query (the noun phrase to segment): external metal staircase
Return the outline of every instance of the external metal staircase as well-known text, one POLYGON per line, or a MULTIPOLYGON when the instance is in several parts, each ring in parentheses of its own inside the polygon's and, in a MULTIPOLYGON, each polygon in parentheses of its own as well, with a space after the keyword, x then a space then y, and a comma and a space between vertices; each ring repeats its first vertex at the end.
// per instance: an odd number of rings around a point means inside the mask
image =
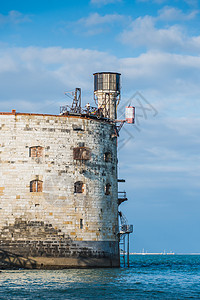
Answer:
POLYGON ((120 248, 120 252, 122 259, 122 261, 125 268, 126 264, 126 256, 127 258, 127 264, 128 268, 130 264, 129 261, 129 234, 133 232, 133 225, 129 225, 127 224, 128 222, 126 218, 122 213, 123 212, 119 211, 120 222, 121 224, 119 228, 120 243, 119 244, 120 248), (127 239, 127 244, 126 242, 127 239))

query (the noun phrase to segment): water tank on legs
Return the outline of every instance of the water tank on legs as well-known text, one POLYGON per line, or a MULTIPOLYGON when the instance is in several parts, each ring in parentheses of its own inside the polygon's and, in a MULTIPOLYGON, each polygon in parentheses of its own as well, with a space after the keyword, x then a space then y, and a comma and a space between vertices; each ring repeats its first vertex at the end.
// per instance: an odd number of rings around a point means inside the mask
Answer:
POLYGON ((96 100, 97 100, 99 112, 101 113, 103 117, 113 120, 117 119, 117 105, 120 99, 120 73, 106 72, 102 72, 98 73, 94 73, 94 95, 96 100))

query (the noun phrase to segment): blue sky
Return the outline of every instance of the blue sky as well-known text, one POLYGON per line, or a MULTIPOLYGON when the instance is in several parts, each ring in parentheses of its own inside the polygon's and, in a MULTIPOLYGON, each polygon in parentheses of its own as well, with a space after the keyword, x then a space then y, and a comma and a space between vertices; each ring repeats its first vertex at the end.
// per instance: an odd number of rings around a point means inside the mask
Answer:
POLYGON ((119 144, 119 177, 126 179, 126 183, 119 187, 126 190, 130 201, 121 205, 121 209, 127 216, 130 223, 134 225, 134 235, 131 239, 131 251, 141 251, 143 248, 148 251, 174 251, 180 253, 200 252, 200 241, 199 237, 200 221, 199 215, 200 207, 200 130, 200 100, 200 29, 199 1, 193 0, 177 0, 173 1, 161 0, 139 0, 135 1, 127 0, 56 1, 52 0, 32 1, 9 0, 1 2, 0 13, 0 111, 10 111, 14 109, 21 112, 59 113, 59 106, 69 102, 63 93, 78 87, 82 87, 83 101, 92 103, 93 95, 93 72, 104 71, 116 71, 122 73, 122 97, 119 114, 123 114, 125 104, 130 102, 137 107, 138 118, 135 126, 127 125, 122 129, 119 144), (142 109, 141 103, 146 109, 146 115, 142 109))

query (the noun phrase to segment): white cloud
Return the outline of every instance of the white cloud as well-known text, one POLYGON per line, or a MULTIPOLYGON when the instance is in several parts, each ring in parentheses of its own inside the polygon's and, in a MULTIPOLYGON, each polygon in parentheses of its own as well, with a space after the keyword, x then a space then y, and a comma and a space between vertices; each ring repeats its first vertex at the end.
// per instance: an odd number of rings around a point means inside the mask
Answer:
POLYGON ((91 0, 91 3, 97 5, 105 5, 113 3, 114 4, 120 2, 122 2, 122 0, 91 0))
POLYGON ((103 32, 110 32, 112 26, 115 26, 115 30, 117 26, 120 27, 120 31, 122 26, 124 26, 130 22, 130 17, 118 14, 111 14, 101 15, 97 13, 93 13, 86 17, 82 18, 70 24, 67 26, 71 25, 72 30, 80 35, 81 34, 92 35, 96 35, 103 32))
MULTIPOLYGON (((120 70, 123 75, 122 79, 123 89, 123 93, 127 92, 122 98, 122 102, 126 103, 137 90, 141 92, 142 94, 159 112, 158 117, 162 114, 178 118, 186 116, 189 118, 194 118, 199 115, 200 105, 200 93, 199 89, 200 73, 200 60, 199 56, 179 55, 155 52, 149 52, 134 58, 125 58, 120 60, 121 66, 120 70)), ((144 121, 140 118, 141 122, 144 121)))
POLYGON ((121 15, 117 14, 109 14, 102 16, 101 15, 97 13, 94 13, 89 16, 90 17, 80 19, 80 20, 76 22, 82 24, 87 27, 88 27, 97 25, 113 23, 114 22, 118 22, 125 19, 125 17, 121 15))
POLYGON ((159 9, 157 20, 168 21, 185 21, 194 19, 199 12, 200 11, 195 10, 187 14, 188 13, 183 13, 180 9, 173 7, 166 6, 160 10, 159 9))
POLYGON ((13 57, 11 57, 6 53, 2 53, 2 55, 0 51, 1 58, 0 56, 0 73, 3 73, 8 71, 8 72, 12 71, 10 72, 15 72, 17 69, 16 63, 13 57))
MULTIPOLYGON (((136 0, 139 2, 152 2, 158 4, 163 4, 169 2, 171 5, 171 1, 167 0, 136 0)), ((198 5, 198 0, 181 0, 179 1, 183 1, 189 5, 193 7, 197 7, 198 5)), ((177 3, 178 5, 178 1, 176 1, 177 3)))
POLYGON ((136 0, 139 2, 150 2, 150 1, 154 3, 161 4, 168 2, 168 0, 136 0))
POLYGON ((152 49, 165 51, 172 52, 182 52, 199 53, 200 49, 200 36, 196 36, 192 37, 187 36, 181 26, 175 25, 167 27, 161 28, 156 28, 156 19, 149 16, 140 17, 133 21, 131 25, 129 30, 124 30, 122 34, 120 35, 120 39, 122 42, 131 46, 134 48, 143 47, 147 49, 152 49))
POLYGON ((198 6, 199 2, 198 0, 184 0, 184 2, 185 2, 189 5, 196 7, 198 6))
POLYGON ((92 100, 93 78, 92 73, 98 71, 118 71, 122 73, 123 92, 129 96, 133 93, 138 90, 142 91, 147 99, 157 105, 157 109, 161 111, 166 110, 167 113, 183 116, 186 112, 191 116, 197 113, 199 105, 200 60, 200 56, 181 55, 157 52, 152 51, 135 57, 123 58, 120 59, 106 53, 92 50, 76 49, 67 49, 58 47, 42 48, 33 47, 21 48, 5 48, 0 51, 0 98, 4 103, 0 110, 6 109, 5 101, 13 105, 18 106, 17 110, 23 110, 22 101, 26 101, 33 102, 32 107, 37 112, 38 103, 44 102, 49 103, 58 99, 63 99, 63 91, 70 90, 80 86, 83 90, 83 95, 90 95, 92 100))
POLYGON ((130 30, 126 30, 122 33, 121 37, 123 42, 131 45, 134 47, 144 47, 144 46, 152 49, 160 49, 164 50, 170 48, 171 48, 171 46, 175 47, 179 46, 182 41, 182 38, 180 38, 180 32, 179 28, 175 26, 171 26, 170 28, 166 29, 156 29, 154 23, 155 23, 154 19, 148 16, 147 16, 143 18, 140 17, 134 21, 132 23, 131 28, 130 30))
POLYGON ((93 72, 104 70, 104 65, 109 70, 116 71, 115 67, 117 64, 117 58, 101 52, 89 50, 77 49, 65 49, 57 47, 47 48, 28 47, 26 48, 7 48, 1 50, 0 79, 0 111, 15 108, 19 111, 25 111, 29 106, 33 112, 41 111, 42 107, 48 106, 48 112, 58 112, 60 101, 69 101, 64 97, 64 92, 68 90, 72 90, 76 87, 80 87, 84 90, 83 95, 91 91, 91 98, 92 100, 93 80, 93 72), (27 101, 27 106, 22 105, 27 101), (55 102, 52 106, 48 104, 55 102))
MULTIPOLYGON (((134 126, 130 127, 126 126, 128 130, 135 134, 135 139, 132 139, 120 153, 120 157, 122 154, 124 159, 120 161, 120 167, 129 179, 127 180, 134 182, 134 189, 140 189, 145 186, 145 188, 169 188, 177 187, 182 188, 187 187, 189 189, 200 187, 199 179, 200 173, 200 169, 199 165, 200 161, 199 152, 199 132, 200 118, 192 119, 186 118, 165 118, 163 114, 161 119, 157 118, 146 121, 146 124, 143 124, 141 132, 139 132, 136 136, 134 126), (183 129, 187 127, 186 131, 183 129)), ((123 138, 124 133, 122 129, 121 138, 123 138)))
POLYGON ((25 15, 21 13, 18 11, 13 10, 9 12, 8 15, 6 15, 0 14, 0 25, 7 24, 17 24, 26 22, 30 22, 30 19, 28 15, 25 15))

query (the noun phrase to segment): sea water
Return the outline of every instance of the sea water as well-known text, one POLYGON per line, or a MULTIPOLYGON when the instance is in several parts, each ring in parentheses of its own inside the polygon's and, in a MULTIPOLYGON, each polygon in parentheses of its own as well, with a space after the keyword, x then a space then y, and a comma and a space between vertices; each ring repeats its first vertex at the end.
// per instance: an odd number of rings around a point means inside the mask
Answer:
POLYGON ((130 255, 130 268, 124 267, 117 269, 77 269, 55 270, 2 270, 0 274, 0 299, 121 299, 200 299, 200 255, 130 255))

